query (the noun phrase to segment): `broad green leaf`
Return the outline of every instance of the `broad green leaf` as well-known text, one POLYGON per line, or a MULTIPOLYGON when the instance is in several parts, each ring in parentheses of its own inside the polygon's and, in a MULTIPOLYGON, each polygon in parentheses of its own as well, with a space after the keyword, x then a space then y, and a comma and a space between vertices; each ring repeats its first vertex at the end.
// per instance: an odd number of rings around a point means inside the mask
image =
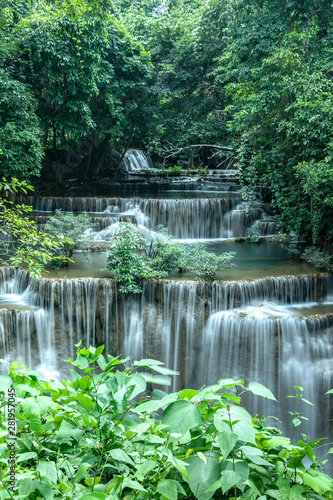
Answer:
POLYGON ((262 456, 260 456, 264 453, 256 447, 247 446, 243 446, 239 448, 249 460, 255 464, 264 466, 268 466, 272 465, 269 462, 262 458, 262 456))
POLYGON ((40 413, 40 409, 38 404, 37 403, 35 398, 31 397, 25 399, 21 402, 21 406, 26 417, 28 417, 29 414, 33 413, 37 415, 41 414, 40 413))
POLYGON ((170 386, 171 384, 171 378, 167 376, 159 375, 153 375, 149 373, 141 372, 140 371, 140 375, 144 378, 147 383, 157 384, 159 385, 170 386))
POLYGON ((32 413, 30 413, 27 417, 29 425, 29 426, 32 430, 40 433, 41 431, 42 433, 42 426, 40 416, 32 413))
POLYGON ((221 467, 218 459, 220 454, 216 452, 203 452, 208 460, 206 465, 204 461, 197 457, 192 456, 187 459, 189 465, 187 469, 190 487, 193 494, 198 500, 209 500, 214 494, 214 493, 219 486, 217 483, 215 491, 206 492, 211 485, 220 481, 221 467))
POLYGON ((145 492, 146 490, 139 482, 132 480, 128 478, 125 478, 122 485, 124 490, 126 487, 136 491, 143 491, 145 492))
POLYGON ((225 460, 234 448, 235 445, 238 440, 238 435, 231 431, 230 426, 229 429, 223 432, 219 433, 218 434, 216 440, 221 450, 222 455, 225 460))
POLYGON ((13 381, 9 376, 5 375, 0 375, 0 391, 4 391, 3 392, 7 391, 8 388, 10 388, 13 381))
POLYGON ((56 467, 54 462, 40 461, 39 460, 37 467, 37 469, 41 475, 41 476, 45 476, 48 479, 54 484, 56 485, 57 483, 57 472, 56 467))
POLYGON ((127 463, 134 466, 134 463, 132 459, 121 449, 114 449, 109 452, 109 455, 113 460, 127 463))
POLYGON ((239 489, 243 490, 245 486, 244 483, 249 477, 249 468, 247 462, 244 460, 233 460, 228 459, 223 461, 221 465, 221 484, 223 493, 227 493, 232 487, 236 485, 239 489))
POLYGON ((79 386, 81 390, 86 391, 86 389, 90 386, 91 382, 91 378, 87 376, 82 376, 80 380, 79 378, 79 386))
POLYGON ((264 397, 268 399, 276 401, 276 399, 270 390, 263 385, 259 383, 255 382, 250 382, 248 386, 248 390, 254 394, 257 395, 264 397))
POLYGON ((83 394, 79 393, 78 393, 75 398, 80 404, 83 408, 84 408, 89 412, 90 412, 93 406, 93 401, 87 396, 83 394))
POLYGON ((168 425, 168 431, 171 433, 175 432, 185 434, 189 430, 201 424, 202 422, 200 410, 198 407, 188 401, 183 400, 179 400, 172 403, 164 410, 162 417, 162 424, 168 425))
POLYGON ((158 410, 162 408, 171 402, 175 401, 179 398, 177 393, 173 393, 168 395, 161 399, 153 400, 139 404, 139 405, 132 408, 132 411, 136 413, 151 413, 158 410))
POLYGON ((34 484, 35 489, 39 489, 38 490, 43 496, 46 500, 52 500, 54 496, 53 493, 53 489, 50 483, 44 478, 45 479, 43 479, 39 481, 35 481, 34 484))
POLYGON ((135 477, 140 481, 144 479, 148 472, 157 468, 158 467, 158 463, 155 461, 151 460, 147 460, 144 462, 138 467, 135 473, 135 477))
POLYGON ((197 394, 198 394, 198 392, 197 390, 189 389, 185 389, 181 391, 179 391, 179 397, 181 400, 186 399, 190 400, 191 398, 197 394))
POLYGON ((291 439, 281 436, 272 436, 272 437, 264 441, 265 445, 266 446, 267 446, 268 451, 277 447, 280 446, 283 448, 285 448, 289 446, 291 441, 289 440, 291 439))
POLYGON ((74 479, 75 483, 78 483, 87 473, 87 471, 93 466, 89 463, 84 462, 82 463, 81 463, 77 471, 74 479))
POLYGON ((84 495, 79 497, 79 500, 105 500, 107 497, 108 496, 104 493, 94 491, 84 494, 84 495))
POLYGON ((309 469, 304 473, 303 480, 304 485, 311 487, 314 491, 320 495, 323 495, 328 492, 332 494, 333 488, 333 479, 321 472, 313 469, 309 469))
POLYGON ((255 444, 256 444, 255 435, 255 429, 252 425, 252 424, 245 420, 240 420, 240 421, 234 424, 233 425, 233 432, 237 435, 239 440, 250 443, 255 444))
POLYGON ((158 360, 152 359, 147 358, 147 359, 136 360, 133 362, 133 366, 145 367, 150 368, 154 368, 157 366, 164 365, 164 363, 158 360))
POLYGON ((32 477, 28 477, 24 479, 22 479, 20 480, 19 485, 19 494, 26 497, 27 498, 29 498, 29 494, 32 492, 33 486, 33 482, 32 477))
POLYGON ((176 482, 170 479, 163 479, 158 483, 157 487, 157 491, 163 495, 163 496, 169 500, 177 500, 178 493, 177 489, 176 482))
POLYGON ((16 461, 17 462, 22 462, 37 458, 37 453, 33 452, 25 452, 27 453, 17 454, 16 461))

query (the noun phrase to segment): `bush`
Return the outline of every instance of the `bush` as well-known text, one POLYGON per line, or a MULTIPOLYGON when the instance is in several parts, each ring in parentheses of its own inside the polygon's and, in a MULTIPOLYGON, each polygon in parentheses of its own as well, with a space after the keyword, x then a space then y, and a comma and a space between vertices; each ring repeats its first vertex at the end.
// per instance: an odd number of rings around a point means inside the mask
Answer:
POLYGON ((302 256, 306 261, 310 263, 316 267, 320 268, 321 270, 332 271, 333 267, 333 256, 329 254, 326 250, 315 247, 309 247, 305 249, 305 250, 302 256))
POLYGON ((70 258, 73 254, 75 244, 86 240, 87 238, 83 233, 90 228, 96 227, 99 223, 93 223, 89 222, 89 217, 87 213, 82 213, 75 215, 69 212, 64 212, 60 209, 56 209, 54 214, 49 219, 45 225, 45 231, 53 235, 60 236, 67 239, 57 253, 55 258, 53 267, 60 268, 64 263, 68 263, 70 258))
POLYGON ((121 284, 119 291, 126 293, 138 293, 142 291, 138 281, 143 279, 168 277, 173 270, 188 270, 207 280, 212 281, 218 268, 226 268, 232 266, 231 260, 235 252, 230 252, 219 256, 207 251, 204 243, 187 245, 179 243, 169 234, 166 229, 159 226, 155 232, 143 229, 128 223, 120 223, 112 241, 108 252, 106 269, 114 273, 116 281, 121 284))
POLYGON ((186 245, 184 249, 186 257, 186 268, 196 274, 199 279, 203 279, 207 281, 213 281, 217 270, 229 268, 235 265, 231 262, 236 252, 230 252, 217 255, 212 252, 206 251, 206 243, 198 243, 193 245, 186 245))
MULTIPOLYGON (((40 372, 29 370, 17 362, 11 364, 7 375, 2 375, 0 390, 2 405, 7 411, 0 411, 0 457, 1 478, 0 498, 19 498, 32 500, 57 498, 82 500, 153 499, 167 500, 188 499, 200 500, 237 498, 246 500, 332 498, 333 480, 319 469, 313 451, 322 439, 308 442, 298 441, 296 446, 276 428, 269 425, 265 419, 254 418, 242 407, 240 394, 247 392, 274 400, 273 394, 261 384, 253 382, 246 387, 243 380, 221 379, 216 385, 198 390, 188 389, 170 394, 155 389, 148 395, 148 384, 170 384, 169 375, 176 374, 155 360, 147 359, 131 362, 131 368, 122 366, 130 359, 122 360, 110 355, 104 358, 102 347, 78 348, 76 360, 70 360, 72 380, 43 381, 40 372), (311 465, 307 468, 302 462, 306 456, 311 465)), ((297 404, 303 397, 298 394, 297 404)))

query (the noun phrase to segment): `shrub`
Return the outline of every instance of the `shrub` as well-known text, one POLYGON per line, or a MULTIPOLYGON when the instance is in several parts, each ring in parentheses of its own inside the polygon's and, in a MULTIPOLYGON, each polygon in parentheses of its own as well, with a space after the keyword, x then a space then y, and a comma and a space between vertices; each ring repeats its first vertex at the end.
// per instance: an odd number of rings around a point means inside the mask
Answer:
POLYGON ((162 278, 167 276, 176 269, 182 270, 186 269, 195 273, 201 278, 212 281, 218 268, 226 268, 232 266, 231 260, 235 252, 225 253, 219 256, 207 251, 204 243, 187 245, 179 243, 170 235, 166 229, 159 226, 155 232, 143 229, 128 223, 120 223, 112 241, 108 252, 106 269, 113 272, 116 280, 120 285, 120 291, 126 293, 132 292, 137 293, 142 292, 139 283, 139 279, 162 278))
POLYGON ((229 268, 235 265, 231 262, 236 252, 229 252, 218 255, 206 250, 206 243, 196 243, 198 244, 185 245, 184 252, 186 256, 186 268, 196 274, 198 278, 202 278, 207 281, 213 281, 217 270, 229 268))
POLYGON ((74 249, 74 245, 87 239, 87 236, 83 236, 85 231, 90 228, 96 227, 99 223, 93 223, 89 222, 89 217, 87 213, 82 213, 75 215, 70 212, 64 212, 60 209, 57 209, 54 214, 49 219, 45 225, 45 230, 50 234, 59 236, 66 239, 64 243, 57 253, 54 259, 54 267, 60 268, 64 263, 68 263, 70 258, 73 254, 74 249))
MULTIPOLYGON (((110 355, 104 358, 102 347, 78 348, 76 361, 68 360, 71 370, 72 380, 43 381, 40 373, 27 369, 17 362, 11 364, 7 375, 2 375, 0 389, 2 405, 7 412, 0 411, 0 453, 1 485, 0 498, 19 498, 32 500, 58 498, 85 500, 150 499, 172 500, 183 499, 281 499, 332 498, 333 480, 319 469, 313 451, 322 439, 308 442, 298 441, 296 446, 276 428, 269 425, 265 419, 253 418, 241 405, 241 396, 245 391, 270 399, 275 399, 272 393, 261 384, 253 382, 246 387, 243 380, 221 379, 216 385, 198 390, 188 389, 170 394, 155 389, 148 395, 148 384, 170 384, 169 375, 175 375, 158 361, 149 359, 132 362, 130 368, 122 365, 130 359, 122 360, 110 355), (13 478, 9 460, 14 460, 17 483, 13 478), (306 456, 311 465, 307 468, 302 461, 306 456)), ((299 394, 297 404, 303 399, 299 394)))
POLYGON ((302 256, 306 261, 319 268, 323 270, 332 271, 333 267, 333 256, 329 254, 326 250, 315 247, 309 247, 305 249, 305 250, 302 256))

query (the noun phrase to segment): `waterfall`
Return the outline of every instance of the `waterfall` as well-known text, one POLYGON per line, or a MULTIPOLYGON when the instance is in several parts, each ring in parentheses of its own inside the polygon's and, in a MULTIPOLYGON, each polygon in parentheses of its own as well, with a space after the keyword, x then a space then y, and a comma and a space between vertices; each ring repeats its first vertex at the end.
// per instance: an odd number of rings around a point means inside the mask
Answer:
POLYGON ((127 173, 131 173, 135 172, 154 168, 152 161, 149 156, 145 155, 141 150, 128 150, 125 154, 121 164, 122 169, 127 173))

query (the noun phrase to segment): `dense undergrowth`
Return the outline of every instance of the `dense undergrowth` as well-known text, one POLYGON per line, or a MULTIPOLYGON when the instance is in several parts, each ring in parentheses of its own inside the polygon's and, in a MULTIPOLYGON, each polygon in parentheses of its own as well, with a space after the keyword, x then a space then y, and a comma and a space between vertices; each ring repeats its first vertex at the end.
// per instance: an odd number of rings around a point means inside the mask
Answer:
MULTIPOLYGON (((144 499, 160 499, 195 498, 200 500, 236 498, 247 500, 289 500, 332 498, 333 480, 321 471, 322 466, 312 454, 322 440, 294 443, 266 420, 251 416, 241 404, 241 395, 246 391, 270 399, 275 399, 272 393, 262 385, 254 382, 245 387, 243 380, 222 379, 215 385, 197 390, 187 389, 169 394, 157 389, 151 390, 152 384, 168 385, 175 372, 164 367, 161 362, 149 359, 139 361, 123 360, 108 355, 106 360, 102 347, 78 348, 76 360, 70 360, 72 380, 44 381, 39 372, 29 370, 17 362, 11 364, 6 375, 0 375, 1 410, 0 423, 0 445, 1 499, 18 498, 31 500, 60 498, 89 500, 144 499), (302 460, 306 458, 310 465, 305 467, 302 460)), ((294 412, 292 423, 294 428, 300 423, 299 412, 294 412)), ((295 399, 299 403, 302 398, 299 387, 295 399)))

